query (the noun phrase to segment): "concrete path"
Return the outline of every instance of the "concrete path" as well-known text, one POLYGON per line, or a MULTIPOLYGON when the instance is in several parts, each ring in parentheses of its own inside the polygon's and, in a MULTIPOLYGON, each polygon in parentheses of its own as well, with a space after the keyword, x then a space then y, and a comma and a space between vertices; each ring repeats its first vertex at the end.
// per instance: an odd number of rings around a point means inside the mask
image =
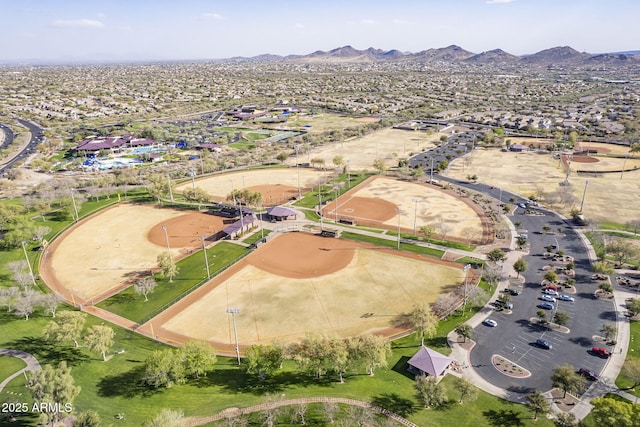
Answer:
POLYGON ((8 383, 12 380, 26 371, 33 371, 41 369, 39 362, 30 354, 19 350, 7 349, 0 349, 0 355, 4 355, 8 356, 17 357, 25 361, 27 365, 26 367, 11 375, 0 383, 0 393, 8 383))

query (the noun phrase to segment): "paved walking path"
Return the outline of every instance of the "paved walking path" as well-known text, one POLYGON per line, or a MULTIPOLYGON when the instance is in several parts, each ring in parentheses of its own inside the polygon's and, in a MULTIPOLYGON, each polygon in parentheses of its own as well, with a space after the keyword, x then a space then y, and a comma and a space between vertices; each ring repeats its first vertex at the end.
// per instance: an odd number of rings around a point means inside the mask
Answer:
POLYGON ((11 375, 0 383, 0 393, 8 383, 12 380, 26 371, 33 371, 41 369, 39 362, 30 354, 19 350, 7 349, 0 349, 0 355, 3 355, 17 357, 25 361, 27 365, 26 367, 11 375))

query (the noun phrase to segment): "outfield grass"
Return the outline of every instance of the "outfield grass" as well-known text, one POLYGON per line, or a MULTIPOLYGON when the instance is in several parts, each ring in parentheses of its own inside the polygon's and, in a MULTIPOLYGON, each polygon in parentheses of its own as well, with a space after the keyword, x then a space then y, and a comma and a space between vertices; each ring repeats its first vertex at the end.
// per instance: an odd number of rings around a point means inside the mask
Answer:
MULTIPOLYGON (((204 284, 206 276, 206 267, 203 252, 199 251, 176 263, 179 269, 178 275, 170 282, 168 278, 162 278, 158 275, 154 276, 158 285, 153 293, 148 296, 149 301, 144 301, 143 297, 136 294, 132 286, 101 302, 97 306, 131 320, 140 323, 145 322, 169 305, 199 285, 204 284)), ((242 246, 227 242, 221 242, 206 251, 212 277, 223 271, 250 251, 242 246)))
MULTIPOLYGON (((342 232, 341 237, 347 239, 389 248, 397 248, 397 241, 385 239, 364 235, 348 232, 342 232)), ((405 251, 441 258, 445 252, 441 250, 400 242, 400 249, 405 251)))
MULTIPOLYGON (((243 243, 249 244, 249 245, 261 240, 262 238, 263 231, 259 229, 258 231, 247 237, 242 240, 243 243)), ((265 237, 269 235, 269 234, 273 231, 265 228, 264 231, 264 235, 265 237)))

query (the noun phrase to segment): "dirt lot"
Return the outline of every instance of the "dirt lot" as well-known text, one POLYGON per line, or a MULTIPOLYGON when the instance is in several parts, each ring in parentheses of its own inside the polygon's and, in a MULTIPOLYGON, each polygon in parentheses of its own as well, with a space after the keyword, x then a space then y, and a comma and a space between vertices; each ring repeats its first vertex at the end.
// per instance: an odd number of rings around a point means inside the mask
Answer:
MULTIPOLYGON (((556 191, 566 175, 559 160, 554 158, 549 154, 501 152, 497 149, 479 149, 469 154, 464 158, 456 160, 444 174, 459 179, 465 179, 469 175, 477 175, 480 182, 501 187, 528 197, 536 193, 537 189, 541 189, 546 193, 556 191)), ((620 223, 639 218, 640 199, 634 196, 640 192, 640 170, 623 174, 616 174, 597 175, 572 173, 569 179, 575 197, 581 202, 586 181, 588 181, 583 213, 589 218, 598 221, 608 220, 620 223)), ((572 167, 588 168, 599 163, 572 163, 572 167)), ((619 170, 625 159, 609 159, 619 170)), ((557 207, 560 211, 568 215, 571 207, 557 207)))
MULTIPOLYGON (((438 140, 441 134, 428 135, 422 132, 416 132, 392 129, 385 129, 380 131, 355 139, 346 142, 319 147, 300 157, 301 161, 309 162, 313 158, 324 158, 326 167, 333 167, 332 159, 337 155, 342 155, 346 166, 348 160, 350 170, 373 170, 373 162, 377 159, 383 159, 388 167, 397 165, 399 158, 409 158, 409 154, 425 150, 433 146, 433 142, 438 140)), ((289 164, 295 164, 295 157, 288 159, 289 164)))
MULTIPOLYGON (((189 337, 213 341, 221 349, 231 349, 234 341, 232 319, 226 312, 227 307, 240 308, 240 313, 236 318, 239 343, 243 345, 273 342, 283 343, 296 340, 311 332, 324 333, 346 336, 363 332, 396 333, 393 327, 396 316, 411 309, 414 304, 433 302, 446 286, 461 283, 464 277, 461 265, 410 254, 375 249, 359 243, 302 233, 287 233, 262 246, 231 269, 151 321, 155 334, 163 338, 181 342, 189 337)), ((149 331, 151 327, 147 324, 142 328, 149 331)))

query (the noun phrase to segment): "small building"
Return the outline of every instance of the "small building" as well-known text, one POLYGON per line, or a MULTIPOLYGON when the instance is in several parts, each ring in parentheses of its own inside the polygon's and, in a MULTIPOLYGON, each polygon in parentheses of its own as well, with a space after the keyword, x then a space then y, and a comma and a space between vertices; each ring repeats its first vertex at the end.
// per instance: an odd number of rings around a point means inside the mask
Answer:
POLYGON ((292 209, 280 206, 275 206, 267 209, 267 214, 270 219, 279 221, 289 219, 293 217, 294 220, 297 216, 297 212, 292 209))
POLYGON ((223 235, 225 235, 232 239, 235 238, 256 227, 257 219, 253 214, 244 216, 230 225, 226 227, 222 230, 223 235))
POLYGON ((425 347, 423 347, 407 362, 409 366, 408 371, 416 375, 428 375, 436 377, 443 375, 445 371, 452 361, 451 359, 434 350, 425 347))
POLYGON ((529 151, 529 147, 525 145, 521 144, 513 144, 509 146, 509 151, 516 152, 518 152, 529 151))

